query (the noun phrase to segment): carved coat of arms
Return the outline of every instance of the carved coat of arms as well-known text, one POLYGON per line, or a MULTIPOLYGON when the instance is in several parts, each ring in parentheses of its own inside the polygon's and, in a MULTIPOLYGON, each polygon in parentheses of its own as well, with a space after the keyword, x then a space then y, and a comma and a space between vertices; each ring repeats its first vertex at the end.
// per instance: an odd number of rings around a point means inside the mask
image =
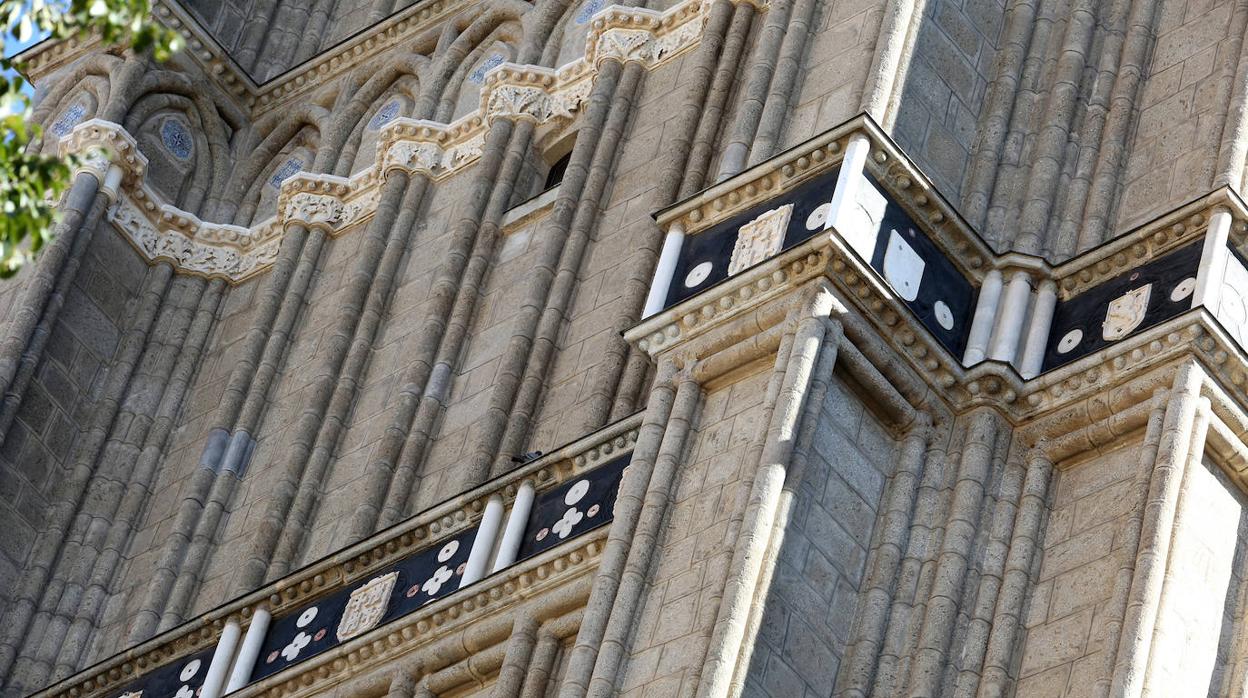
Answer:
POLYGON ((344 641, 368 631, 378 624, 385 612, 399 573, 395 571, 371 580, 359 588, 353 591, 344 609, 342 618, 335 633, 340 641, 344 641))
POLYGON ((1116 341, 1123 338, 1135 329, 1143 322, 1151 295, 1152 284, 1150 283, 1139 288, 1129 291, 1123 295, 1109 302, 1103 324, 1102 337, 1108 341, 1116 341))
POLYGON ((728 270, 730 276, 765 260, 781 251, 785 234, 794 208, 793 204, 788 204, 768 211, 740 227, 736 243, 733 250, 728 270))

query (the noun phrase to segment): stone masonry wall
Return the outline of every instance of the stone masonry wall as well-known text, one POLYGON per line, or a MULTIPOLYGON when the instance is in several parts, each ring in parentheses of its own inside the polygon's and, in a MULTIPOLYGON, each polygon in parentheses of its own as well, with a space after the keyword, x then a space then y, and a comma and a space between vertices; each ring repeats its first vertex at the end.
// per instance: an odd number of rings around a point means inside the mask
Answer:
POLYGON ((1130 565, 1136 551, 1123 547, 1123 532, 1139 498, 1134 472, 1140 467, 1139 442, 1124 444, 1104 456, 1092 458, 1055 473, 1052 496, 1052 507, 1043 541, 1042 561, 1037 582, 1030 595, 1025 616, 1026 631, 1018 683, 1018 695, 1093 696, 1096 680, 1104 675, 1105 654, 1104 631, 1107 622, 1120 619, 1105 616, 1117 571, 1124 563, 1130 565))
POLYGON ((1122 183, 1122 196, 1116 228, 1120 233, 1208 191, 1215 184, 1230 87, 1245 26, 1232 1, 1215 2, 1175 0, 1161 4, 1156 43, 1146 77, 1146 86, 1139 106, 1139 119, 1122 183))
POLYGON ((988 84, 993 76, 993 64, 1006 4, 1001 0, 932 0, 926 4, 915 50, 906 79, 893 136, 932 179, 939 191, 953 202, 959 200, 965 168, 976 139, 978 122, 988 84))
POLYGON ((1244 497, 1227 480, 1218 466, 1206 457, 1186 472, 1179 502, 1173 539, 1156 631, 1147 683, 1153 695, 1178 695, 1192 691, 1193 687, 1208 686, 1209 695, 1218 695, 1223 687, 1213 680, 1220 642, 1225 634, 1234 639, 1234 633, 1224 633, 1224 626, 1235 628, 1235 616, 1226 612, 1234 610, 1239 590, 1232 564, 1243 548, 1244 497))
POLYGON ((147 267, 131 247, 105 222, 96 230, 47 345, 6 439, 0 449, 0 564, 0 589, 11 590, 32 542, 43 525, 50 499, 56 496, 76 437, 88 425, 99 386, 126 325, 128 308, 142 281, 147 267))
POLYGON ((633 637, 632 650, 618 688, 624 697, 688 694, 693 691, 717 610, 734 541, 729 533, 729 521, 744 504, 754 464, 745 462, 746 455, 765 431, 767 410, 764 402, 771 366, 755 365, 756 372, 706 393, 694 429, 690 431, 667 518, 662 529, 633 637))
POLYGON ((765 604, 759 634, 751 657, 743 696, 791 698, 824 696, 835 681, 844 653, 884 486, 896 462, 896 443, 892 436, 845 381, 835 376, 818 416, 819 423, 769 588, 758 602, 765 604))

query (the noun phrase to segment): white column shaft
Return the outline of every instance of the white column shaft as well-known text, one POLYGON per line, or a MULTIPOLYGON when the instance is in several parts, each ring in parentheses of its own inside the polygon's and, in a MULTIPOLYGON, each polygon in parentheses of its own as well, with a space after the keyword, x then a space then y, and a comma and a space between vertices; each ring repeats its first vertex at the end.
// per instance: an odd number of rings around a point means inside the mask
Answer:
POLYGON ((643 318, 656 314, 663 309, 673 278, 685 236, 683 224, 674 221, 668 229, 643 312, 643 318))
POLYGON ((1012 363, 1016 361, 1019 342, 1026 317, 1031 290, 1029 276, 1025 271, 1017 271, 1011 276, 1003 296, 990 345, 989 358, 1012 363))
POLYGON ((859 133, 851 136, 845 150, 831 202, 829 214, 825 223, 825 230, 836 228, 845 236, 846 231, 840 229, 849 210, 857 203, 858 193, 864 182, 863 175, 866 161, 870 151, 870 142, 864 134, 859 133))
POLYGON ((228 694, 241 688, 247 684, 249 680, 271 620, 271 615, 266 608, 261 607, 256 609, 253 615, 232 670, 224 692, 228 694))
POLYGON ((1230 211, 1219 208, 1211 216, 1204 240, 1197 276, 1196 287, 1193 294, 1192 307, 1205 306, 1212 312, 1217 312, 1220 292, 1230 252, 1227 246, 1232 218, 1230 211))
POLYGON ((971 366, 984 360, 987 354, 988 345, 995 319, 1003 285, 1002 273, 994 269, 987 274, 981 286, 969 333, 963 360, 964 365, 971 366))
POLYGON ((227 675, 241 636, 241 630, 237 621, 229 620, 225 624, 219 639, 205 678, 200 694, 200 698, 219 698, 222 694, 222 689, 226 682, 227 675))
POLYGON ((1031 378, 1039 374, 1042 368, 1044 355, 1048 341, 1057 298, 1056 282, 1049 280, 1042 283, 1037 292, 1031 321, 1026 338, 1020 369, 1023 378, 1031 378))
POLYGON ((501 496, 493 495, 487 501, 484 512, 474 540, 459 588, 463 588, 479 580, 485 576, 490 555, 493 550, 501 524, 504 508, 501 496))
POLYGON ((527 480, 519 486, 514 504, 510 513, 493 569, 496 572, 514 563, 518 553, 535 497, 535 490, 532 482, 527 480))

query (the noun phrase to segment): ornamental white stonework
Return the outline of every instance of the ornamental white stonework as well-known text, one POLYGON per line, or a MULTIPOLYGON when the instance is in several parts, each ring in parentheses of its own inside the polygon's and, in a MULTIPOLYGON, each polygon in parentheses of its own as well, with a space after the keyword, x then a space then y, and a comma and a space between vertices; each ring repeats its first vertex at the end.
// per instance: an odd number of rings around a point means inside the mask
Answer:
POLYGON ((1105 340, 1114 341, 1121 339, 1139 326, 1143 321, 1146 314, 1149 300, 1151 296, 1152 283, 1132 290, 1113 300, 1108 304, 1103 327, 1102 335, 1105 340))
POLYGON ((385 152, 383 158, 383 170, 387 171, 394 168, 402 169, 410 173, 421 173, 431 177, 436 175, 440 170, 443 152, 437 145, 428 142, 408 141, 403 141, 392 144, 385 152))
POLYGON ((547 92, 538 86, 508 85, 504 84, 490 91, 487 112, 490 118, 529 118, 538 122, 544 121, 550 113, 547 92))
POLYGON ((481 108, 448 124, 408 118, 394 118, 380 128, 376 163, 348 179, 298 172, 282 180, 276 216, 246 228, 203 221, 164 202, 163 197, 143 181, 148 161, 122 126, 95 118, 77 125, 59 141, 60 153, 80 155, 79 169, 93 173, 103 182, 113 165, 121 169, 121 184, 108 214, 110 222, 150 263, 160 259, 174 264, 179 271, 224 279, 235 284, 266 270, 276 258, 286 223, 297 222, 336 235, 369 217, 375 209, 386 173, 398 168, 442 181, 479 161, 488 124, 492 118, 531 119, 548 134, 571 123, 588 98, 601 60, 638 61, 650 70, 698 43, 708 5, 699 0, 686 0, 663 12, 612 5, 592 15, 584 56, 555 70, 541 66, 504 63, 485 73, 481 108))
POLYGON ((335 634, 340 641, 344 641, 368 631, 375 627, 384 615, 399 573, 395 571, 375 578, 353 591, 344 609, 342 618, 335 634))
POLYGON ((621 62, 634 61, 645 63, 650 63, 655 54, 653 36, 651 32, 645 29, 608 28, 600 35, 597 45, 597 62, 606 59, 614 59, 621 62))
POLYGON ((282 215, 286 222, 300 223, 310 228, 320 228, 331 230, 343 219, 344 207, 343 202, 330 195, 317 194, 305 192, 300 192, 289 197, 283 210, 282 215))
POLYGON ((782 250, 784 236, 793 212, 794 204, 788 204, 768 211, 740 227, 728 270, 730 276, 774 256, 782 250))

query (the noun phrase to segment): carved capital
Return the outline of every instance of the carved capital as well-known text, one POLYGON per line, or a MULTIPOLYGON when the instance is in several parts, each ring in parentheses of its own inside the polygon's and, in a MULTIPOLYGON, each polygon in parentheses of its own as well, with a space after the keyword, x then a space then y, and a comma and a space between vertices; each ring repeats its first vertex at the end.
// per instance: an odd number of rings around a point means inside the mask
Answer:
POLYGON ((330 233, 347 223, 347 218, 344 200, 351 189, 349 181, 339 177, 306 173, 298 173, 283 182, 279 200, 279 218, 284 226, 292 222, 300 223, 309 228, 318 228, 330 233))
POLYGON ((551 95, 557 87, 558 79, 555 71, 535 66, 522 66, 512 63, 503 63, 487 73, 482 93, 482 111, 488 123, 497 118, 519 119, 526 118, 539 123, 546 121, 551 115, 551 95))
POLYGON ((637 61, 643 63, 650 63, 654 55, 654 37, 651 31, 644 29, 634 29, 610 27, 603 30, 597 41, 595 56, 595 65, 606 59, 613 59, 620 62, 637 61))
POLYGON ((544 121, 550 113, 549 99, 546 92, 541 87, 531 86, 501 85, 489 91, 486 112, 487 121, 492 121, 498 118, 518 119, 526 118, 536 122, 544 121))
POLYGON ((443 153, 441 149, 433 143, 416 141, 398 141, 389 146, 385 153, 382 168, 385 173, 397 168, 410 173, 420 172, 432 177, 439 171, 443 153))
POLYGON ((99 119, 91 119, 78 125, 59 141, 58 150, 61 157, 73 155, 80 159, 75 172, 89 172, 95 175, 103 182, 110 165, 116 165, 121 169, 123 182, 132 183, 141 180, 147 168, 148 160, 137 148, 137 143, 120 125, 99 119))
POLYGON ((343 203, 335 197, 329 195, 299 192, 286 199, 281 215, 285 223, 299 223, 309 228, 320 228, 328 232, 338 226, 342 220, 344 209, 343 203))

